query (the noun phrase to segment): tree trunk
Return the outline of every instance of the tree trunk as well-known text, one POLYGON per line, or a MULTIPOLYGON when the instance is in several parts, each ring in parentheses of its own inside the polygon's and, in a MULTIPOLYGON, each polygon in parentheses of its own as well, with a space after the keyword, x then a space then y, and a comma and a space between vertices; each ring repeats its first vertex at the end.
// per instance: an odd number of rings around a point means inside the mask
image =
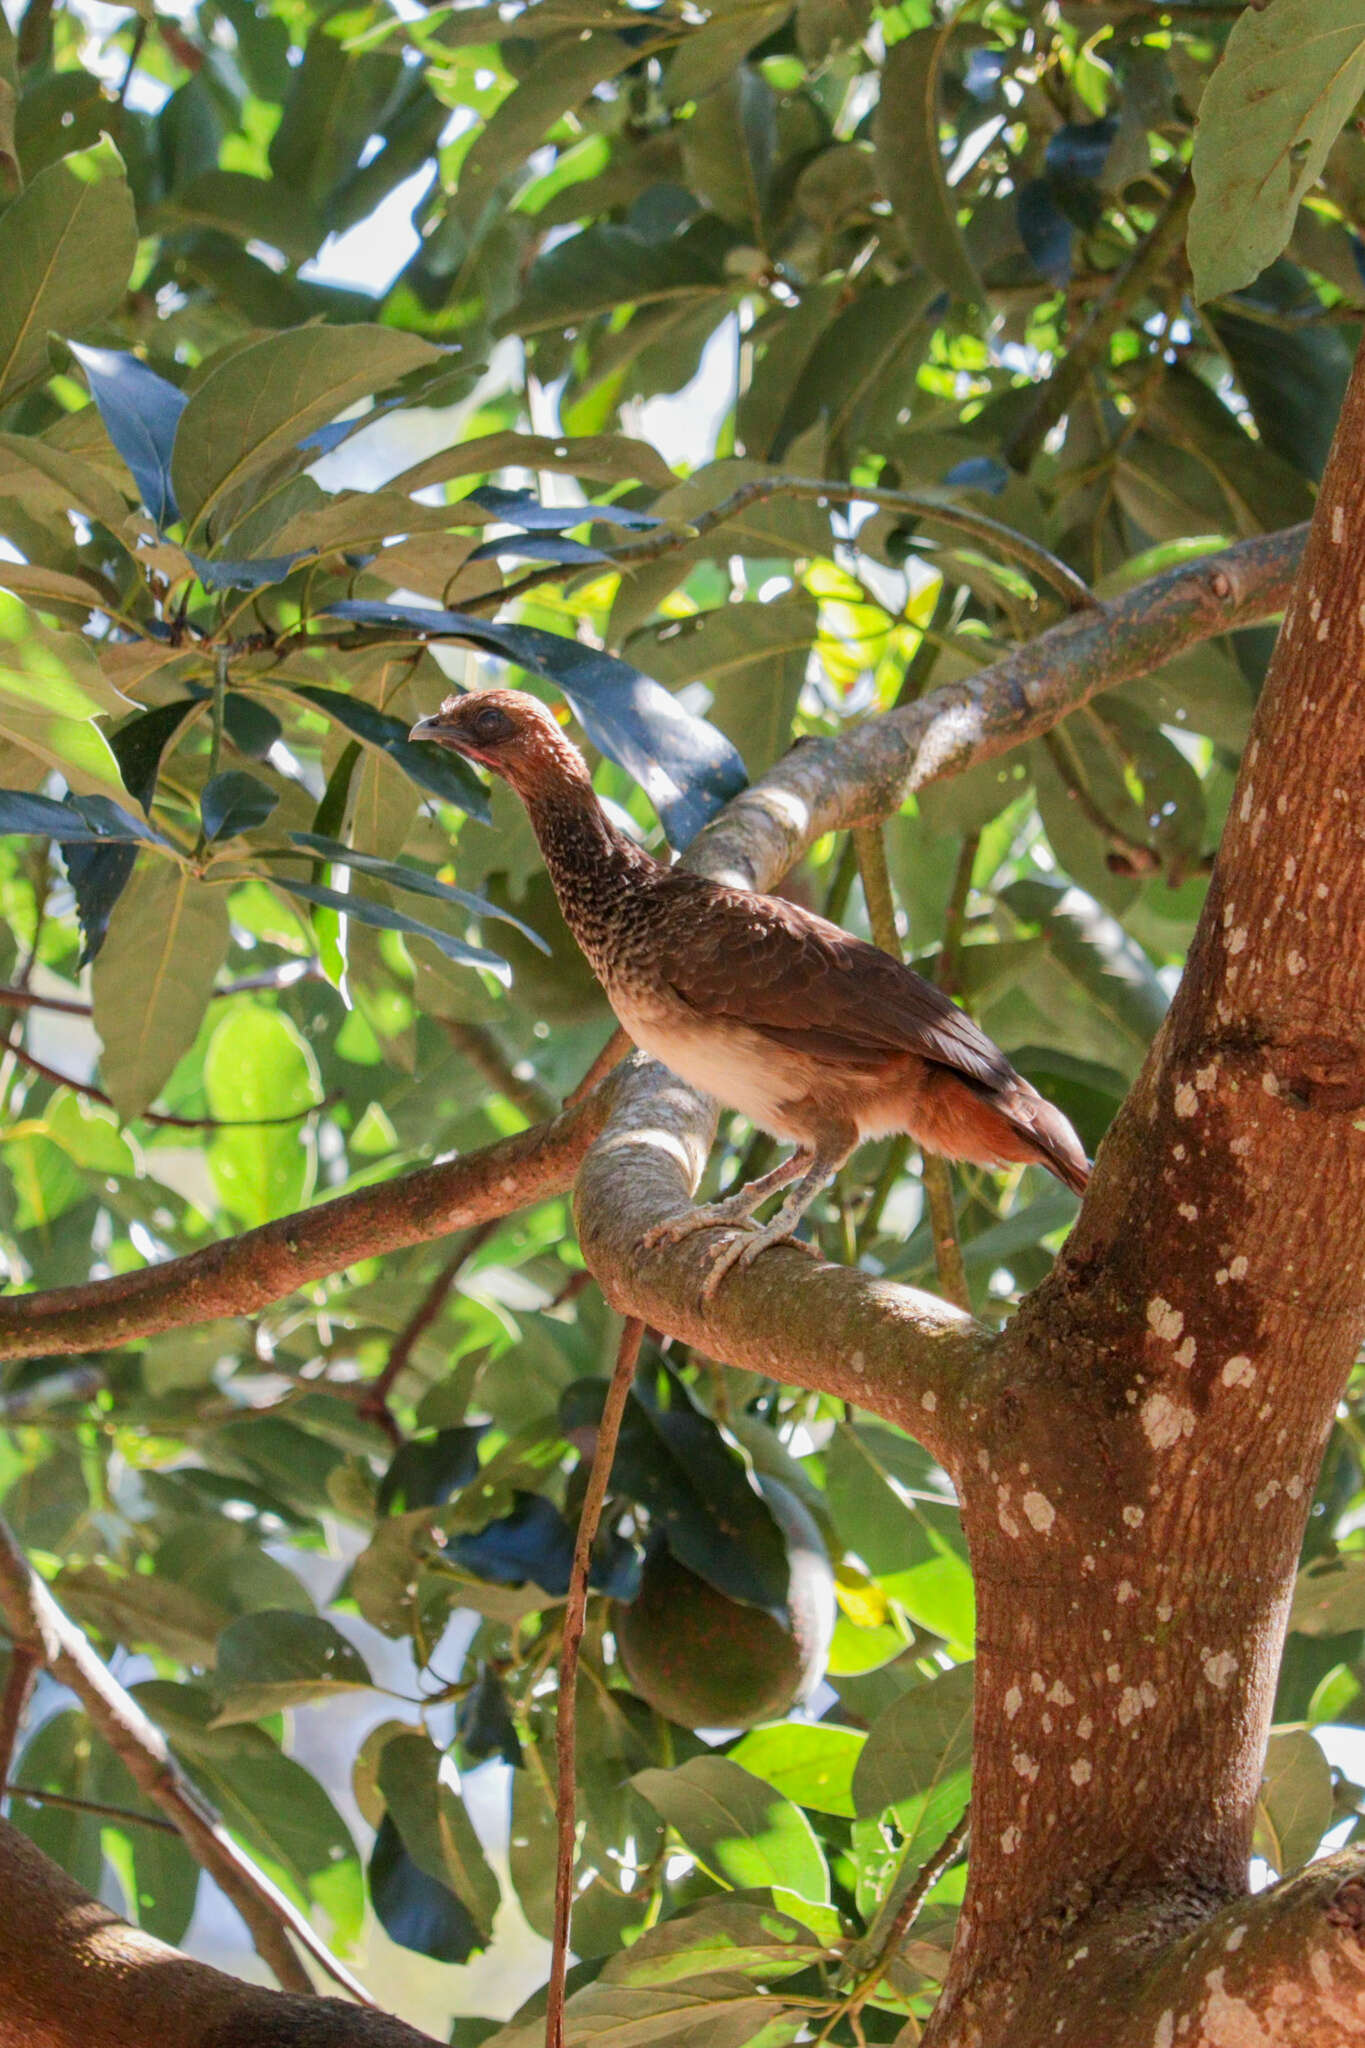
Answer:
POLYGON ((1350 1855, 1250 1904, 1245 1900, 1252 1825, 1288 1610, 1308 1508, 1336 1405, 1365 1327, 1365 878, 1360 820, 1365 794, 1365 536, 1356 483, 1365 463, 1365 376, 1357 365, 1292 603, 1255 723, 1195 945, 1169 1017, 1104 1149, 1079 1223, 1048 1281, 1023 1305, 983 1373, 969 1439, 953 1458, 976 1575, 979 1619, 971 1874, 948 1984, 928 2037, 934 2048, 1091 2048, 1099 2041, 1244 2043, 1365 2041, 1360 1858, 1350 1855), (1171 1949, 1226 1908, 1207 1936, 1171 1949))

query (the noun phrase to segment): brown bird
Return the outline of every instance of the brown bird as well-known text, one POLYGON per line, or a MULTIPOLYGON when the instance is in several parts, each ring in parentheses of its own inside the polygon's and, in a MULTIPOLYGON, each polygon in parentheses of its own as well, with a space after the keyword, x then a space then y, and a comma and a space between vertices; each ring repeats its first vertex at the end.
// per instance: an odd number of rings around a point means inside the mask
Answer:
POLYGON ((748 1265, 765 1247, 790 1239, 803 1212, 862 1140, 904 1131, 927 1150, 989 1166, 1020 1161, 1042 1165, 1079 1195, 1087 1186, 1089 1162, 1067 1118, 1032 1088, 977 1026, 937 988, 887 954, 789 901, 719 884, 657 861, 618 830, 599 803, 584 759, 542 702, 518 690, 492 689, 451 698, 412 728, 412 737, 445 745, 506 779, 525 804, 564 915, 628 1037, 683 1079, 797 1148, 783 1164, 723 1202, 700 1206, 655 1228, 646 1242, 675 1242, 699 1228, 739 1225, 755 1233, 718 1248, 702 1292, 709 1299, 731 1267, 748 1265), (752 1212, 783 1186, 791 1190, 767 1227, 757 1228, 752 1212))

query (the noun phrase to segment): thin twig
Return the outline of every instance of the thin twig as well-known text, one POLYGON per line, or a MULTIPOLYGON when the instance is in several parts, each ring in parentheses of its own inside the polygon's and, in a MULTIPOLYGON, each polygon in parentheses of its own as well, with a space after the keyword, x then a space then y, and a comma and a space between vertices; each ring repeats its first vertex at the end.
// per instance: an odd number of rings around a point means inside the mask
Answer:
POLYGON ((1163 211, 1104 299, 1096 304, 1047 382, 1041 385, 1032 406, 1006 444, 1006 458, 1019 470, 1028 470, 1053 427, 1066 415, 1091 372, 1106 354, 1112 337, 1125 324, 1135 303, 1182 250, 1194 189, 1191 171, 1187 166, 1169 198, 1163 211))
POLYGON ((44 1788, 14 1783, 0 1780, 0 1794, 55 1806, 63 1809, 118 1821, 172 1834, 179 1832, 174 1823, 164 1817, 70 1795, 44 1788))
MULTIPOLYGON (((753 506, 783 497, 834 504, 865 503, 951 528, 1023 566, 1036 580, 1054 589, 1072 610, 1091 607, 1097 602, 1086 584, 1069 566, 1038 543, 973 508, 927 494, 831 480, 771 476, 752 480, 689 520, 663 526, 635 542, 612 551, 603 568, 629 569, 653 562, 680 546, 689 545, 753 506)), ((564 579, 564 566, 549 563, 496 590, 470 597, 461 608, 474 614, 497 609, 545 583, 564 579)), ((584 507, 585 524, 592 516, 592 506, 584 507)))
MULTIPOLYGON (((311 960, 292 960, 252 976, 242 978, 212 990, 210 1000, 222 1000, 246 993, 281 991, 305 981, 323 981, 327 978, 319 963, 311 960)), ((93 1005, 77 1000, 56 997, 13 985, 0 987, 0 1008, 35 1009, 82 1017, 93 1016, 93 1005)))
POLYGON ((102 1368, 88 1363, 64 1369, 22 1386, 0 1393, 0 1426, 12 1427, 47 1413, 54 1407, 71 1402, 87 1402, 108 1386, 107 1377, 102 1368))
POLYGON ((485 1080, 533 1122, 555 1114, 558 1103, 530 1071, 519 1072, 503 1051, 494 1034, 486 1026, 444 1016, 439 1020, 453 1047, 475 1067, 485 1080))
MULTIPOLYGON (((252 1119, 221 1119, 210 1117, 189 1117, 147 1109, 128 1119, 171 1129, 215 1131, 264 1128, 296 1124, 308 1116, 326 1110, 342 1098, 334 1091, 297 1112, 252 1119)), ((65 1087, 81 1097, 112 1108, 114 1100, 103 1090, 55 1070, 12 1039, 4 1041, 6 1051, 37 1076, 56 1086, 65 1087)))
POLYGON ((633 1049, 632 1042, 624 1030, 618 1026, 582 1078, 565 1098, 565 1108, 572 1108, 588 1095, 608 1073, 614 1069, 633 1049))
MULTIPOLYGON (((939 1286, 942 1296, 970 1313, 971 1306, 954 1211, 951 1170, 945 1158, 922 1149, 921 1175, 929 1208, 939 1286)), ((852 834, 874 943, 896 959, 902 958, 896 922, 894 901, 881 826, 856 827, 852 834)))
POLYGON ((29 1645, 15 1640, 11 1646, 3 1691, 0 1695, 0 1782, 7 1779, 17 1751, 18 1743, 35 1683, 41 1667, 41 1659, 29 1645))
POLYGON ((883 1979, 894 1961, 929 1892, 960 1854, 969 1832, 970 1812, 968 1808, 940 1845, 936 1853, 927 1860, 908 1889, 889 1925, 872 1964, 831 2014, 812 2047, 819 2048, 843 2019, 855 2017, 883 1979))
POLYGON ((609 1480, 616 1444, 639 1353, 644 1327, 640 1318, 627 1318, 621 1331, 615 1368, 603 1408, 578 1526, 570 1584, 563 1618, 556 1723, 557 1787, 557 1843, 553 1942, 546 2014, 546 2048, 563 2048, 565 1994, 574 1876, 576 1819, 576 1687, 579 1655, 586 1614, 591 1556, 609 1480))
POLYGON ((79 1699, 93 1728, 118 1755, 141 1792, 171 1820, 192 1854, 214 1878, 244 1920, 258 1950, 285 1989, 312 1994, 315 1986, 289 1943, 291 1935, 320 1967, 362 2004, 376 2010, 375 2001, 330 1952, 303 1915, 232 1839, 211 1807, 181 1770, 162 1734, 94 1652, 83 1632, 68 1618, 28 1560, 6 1522, 0 1519, 0 1608, 16 1649, 23 1645, 79 1699))
POLYGON ((1042 742, 1071 800, 1075 802, 1087 821, 1111 846, 1106 865, 1128 875, 1148 875, 1161 870, 1162 862, 1160 853, 1147 842, 1133 837, 1108 816, 1089 788, 1062 725, 1043 735, 1042 742))
POLYGON ((393 1386, 407 1366, 416 1343, 437 1318, 464 1265, 502 1224, 504 1219, 495 1217, 478 1224, 458 1242, 433 1279, 414 1312, 395 1338, 383 1369, 368 1387, 358 1405, 359 1416, 378 1423, 398 1446, 403 1442, 403 1434, 387 1402, 393 1386))

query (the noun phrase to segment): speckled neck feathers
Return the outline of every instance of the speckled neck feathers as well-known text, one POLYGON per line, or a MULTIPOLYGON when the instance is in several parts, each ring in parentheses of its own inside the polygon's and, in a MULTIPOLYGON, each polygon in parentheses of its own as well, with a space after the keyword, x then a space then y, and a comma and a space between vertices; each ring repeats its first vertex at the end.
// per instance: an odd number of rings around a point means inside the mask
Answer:
POLYGON ((608 981, 622 920, 643 875, 657 867, 651 856, 631 843, 609 820, 593 790, 580 756, 573 749, 578 775, 551 788, 542 786, 524 793, 529 817, 565 920, 600 981, 608 981))

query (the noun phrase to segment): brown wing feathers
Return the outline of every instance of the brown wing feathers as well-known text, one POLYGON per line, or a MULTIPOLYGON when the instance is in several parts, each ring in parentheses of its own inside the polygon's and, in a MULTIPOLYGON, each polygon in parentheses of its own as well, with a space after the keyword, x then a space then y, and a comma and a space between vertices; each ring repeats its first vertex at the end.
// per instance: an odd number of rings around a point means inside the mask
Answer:
POLYGON ((913 1054, 926 1068, 925 1128, 913 1134, 956 1157, 1036 1159, 1080 1194, 1088 1182, 1089 1164, 1067 1120, 1016 1073, 1008 1060, 964 1012, 931 983, 878 949, 779 899, 715 889, 675 869, 660 877, 658 886, 676 905, 680 942, 663 964, 669 986, 698 1015, 741 1022, 779 1047, 849 1071, 877 1075, 898 1055, 913 1054), (934 1072, 963 1092, 934 1086, 934 1072))

